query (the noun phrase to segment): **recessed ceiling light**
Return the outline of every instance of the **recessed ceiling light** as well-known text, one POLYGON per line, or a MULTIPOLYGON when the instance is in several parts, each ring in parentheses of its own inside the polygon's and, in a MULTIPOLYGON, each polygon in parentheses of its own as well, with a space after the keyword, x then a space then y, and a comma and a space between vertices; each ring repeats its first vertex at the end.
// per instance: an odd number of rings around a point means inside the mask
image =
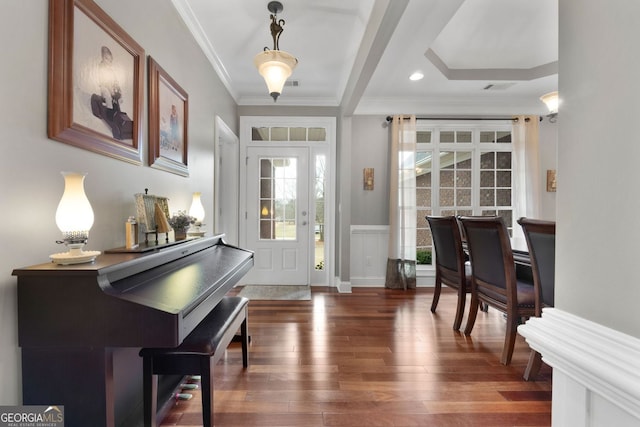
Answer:
POLYGON ((412 81, 416 81, 420 80, 424 78, 424 74, 422 72, 416 71, 409 76, 409 79, 412 81))

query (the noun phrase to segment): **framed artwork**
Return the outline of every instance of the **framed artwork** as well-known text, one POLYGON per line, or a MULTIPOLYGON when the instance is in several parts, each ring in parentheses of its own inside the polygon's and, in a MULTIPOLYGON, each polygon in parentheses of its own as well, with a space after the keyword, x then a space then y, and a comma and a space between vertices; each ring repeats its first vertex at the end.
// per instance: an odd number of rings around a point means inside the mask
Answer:
POLYGON ((140 148, 145 52, 125 31, 91 0, 49 0, 48 134, 48 138, 135 164, 141 164, 140 148))
POLYGON ((150 166, 184 176, 188 176, 188 140, 187 136, 188 118, 188 95, 153 58, 149 56, 148 60, 149 78, 149 162, 150 166))

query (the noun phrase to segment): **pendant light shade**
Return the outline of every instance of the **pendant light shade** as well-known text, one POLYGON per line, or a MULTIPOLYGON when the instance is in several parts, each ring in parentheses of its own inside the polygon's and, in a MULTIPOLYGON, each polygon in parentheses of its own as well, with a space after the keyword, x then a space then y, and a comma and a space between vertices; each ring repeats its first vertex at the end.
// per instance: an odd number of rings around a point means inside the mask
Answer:
POLYGON ((268 5, 268 9, 271 13, 270 17, 271 21, 270 25, 270 29, 274 45, 272 51, 265 47, 263 51, 257 54, 254 58, 254 64, 265 81, 267 85, 270 96, 272 96, 275 102, 281 93, 286 81, 291 75, 298 62, 294 56, 284 51, 279 50, 279 39, 280 35, 283 31, 283 26, 285 23, 284 19, 277 20, 276 15, 283 10, 283 5, 277 1, 271 1, 268 5))
POLYGON ((269 93, 273 98, 275 102, 282 91, 285 83, 292 73, 297 64, 297 59, 290 54, 286 52, 278 50, 265 50, 255 56, 254 63, 260 74, 264 79, 267 85, 269 93))

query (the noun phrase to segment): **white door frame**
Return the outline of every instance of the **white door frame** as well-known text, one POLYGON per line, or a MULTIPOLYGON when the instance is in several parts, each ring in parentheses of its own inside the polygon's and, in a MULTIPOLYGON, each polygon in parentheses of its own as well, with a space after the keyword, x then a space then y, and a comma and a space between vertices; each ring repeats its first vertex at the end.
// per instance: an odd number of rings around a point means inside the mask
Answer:
POLYGON ((214 172, 215 185, 214 210, 214 234, 225 233, 225 241, 233 245, 239 245, 239 198, 240 194, 239 173, 240 146, 238 137, 220 117, 216 115, 214 134, 215 145, 214 150, 215 161, 214 172))
MULTIPOLYGON (((240 226, 239 235, 240 246, 247 246, 246 220, 247 208, 246 204, 247 178, 247 149, 248 145, 257 146, 309 146, 312 160, 319 151, 326 154, 327 158, 325 200, 324 257, 325 261, 324 270, 319 272, 314 270, 314 248, 310 247, 309 256, 310 283, 327 286, 332 285, 335 274, 335 191, 336 151, 336 117, 296 117, 274 116, 240 116, 240 173, 239 222, 240 226), (252 141, 252 127, 320 127, 326 129, 326 141, 318 142, 284 142, 252 141)), ((308 227, 310 235, 310 245, 314 244, 313 227, 308 227)), ((310 195, 313 190, 314 180, 310 179, 310 195)))

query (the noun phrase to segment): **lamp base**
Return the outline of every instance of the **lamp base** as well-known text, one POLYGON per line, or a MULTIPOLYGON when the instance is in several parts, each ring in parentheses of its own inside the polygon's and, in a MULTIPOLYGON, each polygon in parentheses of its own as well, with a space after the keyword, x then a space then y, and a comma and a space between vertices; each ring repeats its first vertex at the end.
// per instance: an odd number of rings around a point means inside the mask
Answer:
POLYGON ((69 251, 62 253, 58 253, 50 255, 51 262, 61 265, 68 265, 86 263, 93 262, 97 256, 102 253, 99 251, 84 251, 80 248, 71 247, 69 251))

